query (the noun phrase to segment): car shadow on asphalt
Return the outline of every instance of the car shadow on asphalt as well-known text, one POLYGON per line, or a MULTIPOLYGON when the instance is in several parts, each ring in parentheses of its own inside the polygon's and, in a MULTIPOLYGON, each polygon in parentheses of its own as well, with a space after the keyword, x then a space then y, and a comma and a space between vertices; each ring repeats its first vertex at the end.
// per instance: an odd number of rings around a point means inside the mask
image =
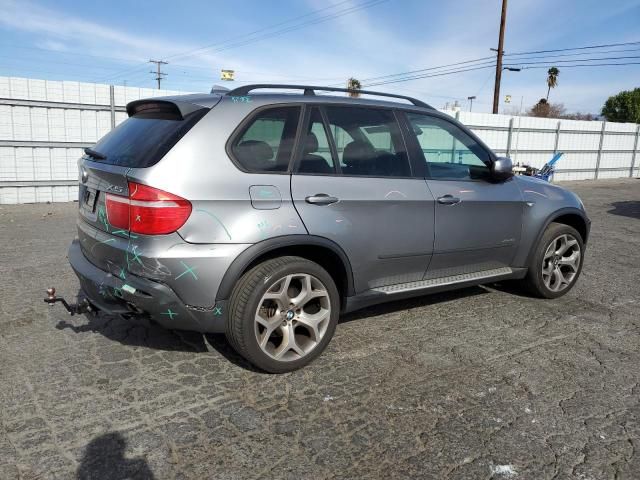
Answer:
MULTIPOLYGON (((204 334, 197 332, 166 329, 153 321, 143 316, 127 318, 99 313, 87 313, 79 317, 87 321, 81 324, 60 319, 54 327, 59 330, 68 329, 78 334, 87 332, 100 334, 109 339, 124 345, 168 351, 180 351, 198 353, 203 353, 215 350, 227 360, 247 370, 258 371, 242 357, 233 350, 226 340, 224 334, 204 334)), ((77 293, 81 296, 82 292, 77 293)))
POLYGON ((614 208, 607 211, 607 213, 615 215, 627 217, 636 219, 640 219, 640 201, 637 201, 629 201, 615 202, 610 205, 614 208))
MULTIPOLYGON (((205 334, 188 331, 168 330, 144 317, 127 319, 117 316, 90 313, 83 315, 87 322, 79 325, 65 320, 59 320, 55 327, 60 330, 67 329, 79 334, 86 332, 98 333, 109 339, 125 345, 161 350, 203 353, 214 350, 234 365, 256 373, 266 373, 257 369, 234 351, 223 334, 205 334)), ((432 294, 376 305, 342 316, 338 323, 345 323, 393 313, 399 311, 428 306, 472 296, 483 295, 491 292, 482 287, 475 286, 462 289, 432 294)))
POLYGON ((91 440, 86 447, 76 474, 77 480, 122 480, 126 479, 147 480, 154 480, 155 478, 145 458, 125 458, 126 440, 120 433, 110 432, 99 436, 91 440))
POLYGON ((463 298, 490 293, 485 289, 479 286, 474 286, 466 288, 444 292, 424 295, 407 299, 399 300, 373 306, 344 315, 340 318, 339 323, 345 323, 365 319, 369 317, 378 316, 393 313, 400 310, 405 310, 438 304, 463 298))

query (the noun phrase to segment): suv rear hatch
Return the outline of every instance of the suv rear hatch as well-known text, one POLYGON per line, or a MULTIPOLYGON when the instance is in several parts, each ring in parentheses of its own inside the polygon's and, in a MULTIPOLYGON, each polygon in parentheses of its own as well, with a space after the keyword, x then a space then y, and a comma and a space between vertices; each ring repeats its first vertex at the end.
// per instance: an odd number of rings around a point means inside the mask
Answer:
MULTIPOLYGON (((158 223, 144 223, 139 214, 133 217, 133 223, 138 217, 139 223, 133 225, 129 217, 135 214, 135 208, 147 208, 150 213, 159 214, 165 211, 172 215, 182 207, 180 215, 188 214, 185 209, 188 202, 165 192, 134 183, 127 175, 130 170, 153 167, 211 108, 187 102, 151 99, 136 101, 126 105, 129 118, 101 139, 94 147, 85 149, 85 154, 79 161, 80 177, 78 235, 83 253, 94 265, 115 275, 123 276, 123 270, 137 254, 131 240, 141 235, 165 234, 175 230, 158 229, 158 223), (167 211, 158 207, 169 207, 167 211)), ((161 222, 166 222, 166 218, 160 218, 161 222)))

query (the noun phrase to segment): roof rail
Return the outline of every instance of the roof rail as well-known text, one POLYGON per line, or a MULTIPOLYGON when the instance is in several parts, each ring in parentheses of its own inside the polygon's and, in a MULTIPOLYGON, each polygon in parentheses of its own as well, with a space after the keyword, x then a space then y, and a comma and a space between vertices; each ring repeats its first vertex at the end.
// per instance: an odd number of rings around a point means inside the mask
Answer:
POLYGON ((364 90, 356 90, 344 88, 302 85, 272 84, 253 84, 236 88, 226 93, 227 96, 242 96, 246 95, 253 90, 260 89, 282 89, 303 90, 305 95, 315 95, 315 90, 321 91, 354 93, 396 98, 407 100, 416 106, 433 109, 433 107, 417 99, 408 96, 364 90))

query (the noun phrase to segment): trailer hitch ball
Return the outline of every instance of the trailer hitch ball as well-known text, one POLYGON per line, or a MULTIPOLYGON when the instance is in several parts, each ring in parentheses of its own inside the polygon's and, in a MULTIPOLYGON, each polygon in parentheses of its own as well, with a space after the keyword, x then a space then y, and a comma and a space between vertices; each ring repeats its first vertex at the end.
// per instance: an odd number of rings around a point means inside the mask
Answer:
POLYGON ((56 291, 54 287, 51 287, 46 290, 47 297, 43 299, 45 303, 47 303, 51 306, 58 302, 60 302, 68 312, 70 315, 81 314, 87 312, 91 312, 95 311, 92 306, 86 298, 74 304, 70 304, 62 297, 56 297, 56 291))

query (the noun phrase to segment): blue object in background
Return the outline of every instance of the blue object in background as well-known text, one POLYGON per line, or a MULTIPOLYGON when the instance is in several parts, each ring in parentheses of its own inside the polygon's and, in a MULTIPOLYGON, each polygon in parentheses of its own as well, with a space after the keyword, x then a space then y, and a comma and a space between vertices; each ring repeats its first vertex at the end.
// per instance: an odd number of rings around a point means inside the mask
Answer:
POLYGON ((553 158, 542 167, 539 171, 534 174, 534 177, 539 178, 545 181, 549 182, 554 173, 555 169, 554 166, 564 153, 560 152, 555 154, 553 158))

